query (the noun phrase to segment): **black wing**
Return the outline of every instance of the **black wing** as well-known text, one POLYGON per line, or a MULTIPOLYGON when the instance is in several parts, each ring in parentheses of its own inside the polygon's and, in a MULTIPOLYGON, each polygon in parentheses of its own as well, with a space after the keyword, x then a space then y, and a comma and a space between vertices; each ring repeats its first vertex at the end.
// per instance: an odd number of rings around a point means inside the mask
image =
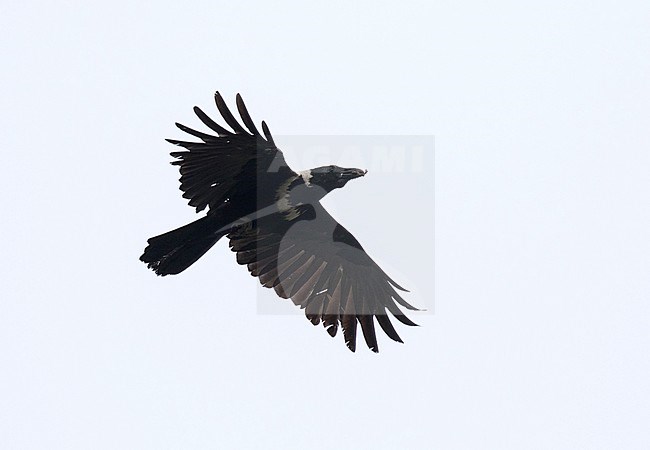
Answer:
POLYGON ((225 121, 234 131, 228 130, 215 122, 198 107, 194 107, 194 111, 201 121, 218 135, 216 136, 197 131, 176 122, 177 127, 191 135, 199 138, 203 142, 191 142, 166 139, 171 143, 185 148, 187 150, 170 153, 177 160, 171 164, 180 166, 180 189, 184 192, 183 197, 189 199, 189 205, 196 207, 197 213, 208 206, 211 211, 223 205, 242 187, 242 180, 257 180, 259 174, 271 170, 277 171, 285 170, 295 175, 288 167, 282 153, 276 146, 265 122, 262 122, 263 137, 256 128, 239 93, 236 98, 237 108, 247 130, 235 119, 220 94, 216 91, 215 98, 217 108, 225 121))
POLYGON ((398 342, 402 341, 389 320, 387 310, 401 322, 411 326, 415 324, 403 314, 397 304, 411 310, 417 310, 403 299, 395 289, 406 291, 396 283, 372 260, 352 234, 342 226, 319 204, 298 207, 289 213, 280 213, 262 218, 240 227, 228 235, 231 249, 237 253, 238 264, 246 264, 252 275, 258 277, 264 286, 274 289, 281 298, 291 298, 294 303, 305 310, 307 318, 315 325, 322 323, 332 337, 336 335, 339 324, 342 328, 346 344, 350 350, 355 351, 357 322, 361 325, 365 341, 370 349, 377 353, 378 348, 374 325, 374 318, 388 336, 398 342))

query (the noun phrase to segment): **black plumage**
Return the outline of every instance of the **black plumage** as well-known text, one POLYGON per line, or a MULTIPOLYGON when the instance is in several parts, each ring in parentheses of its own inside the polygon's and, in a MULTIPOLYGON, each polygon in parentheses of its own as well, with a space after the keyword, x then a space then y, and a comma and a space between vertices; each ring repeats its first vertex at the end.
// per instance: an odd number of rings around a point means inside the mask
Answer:
POLYGON ((356 346, 356 330, 359 323, 367 346, 376 353, 378 349, 374 320, 392 340, 402 342, 388 316, 388 312, 405 325, 415 325, 401 310, 398 305, 410 310, 417 310, 404 300, 397 291, 406 291, 394 281, 373 261, 353 235, 334 219, 319 202, 329 192, 366 173, 362 170, 327 166, 296 173, 288 167, 282 153, 276 146, 266 123, 262 122, 263 137, 254 124, 240 95, 236 99, 237 108, 246 130, 235 118, 218 92, 214 96, 219 112, 232 131, 218 124, 197 107, 193 109, 201 121, 218 135, 207 134, 176 123, 179 129, 201 140, 197 142, 167 140, 184 149, 171 153, 181 173, 180 186, 184 196, 198 213, 208 207, 207 215, 190 224, 148 240, 148 245, 140 259, 159 275, 178 274, 195 262, 222 237, 226 236, 239 264, 246 265, 251 274, 283 298, 289 298, 303 310, 313 325, 322 324, 333 337, 341 327, 347 347, 354 352, 356 346))

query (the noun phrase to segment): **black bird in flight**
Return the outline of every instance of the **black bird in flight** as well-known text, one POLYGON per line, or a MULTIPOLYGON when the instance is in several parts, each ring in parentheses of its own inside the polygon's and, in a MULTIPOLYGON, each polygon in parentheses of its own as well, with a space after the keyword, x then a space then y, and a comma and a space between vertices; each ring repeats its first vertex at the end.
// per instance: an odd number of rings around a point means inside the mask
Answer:
POLYGON ((221 115, 232 131, 220 126, 196 106, 194 111, 198 117, 216 136, 197 131, 176 122, 179 129, 199 139, 201 143, 167 139, 184 150, 170 153, 180 170, 180 187, 184 196, 198 213, 208 207, 207 215, 187 225, 150 239, 140 259, 159 275, 179 274, 194 263, 221 238, 226 236, 239 264, 244 265, 265 287, 273 288, 280 297, 288 298, 305 311, 308 319, 315 325, 322 323, 333 338, 341 325, 347 348, 355 352, 357 321, 361 327, 367 345, 374 352, 378 351, 374 319, 391 339, 402 342, 388 317, 387 310, 404 325, 416 325, 399 309, 398 304, 410 310, 417 310, 400 296, 396 290, 406 291, 388 276, 369 256, 354 236, 333 218, 319 202, 326 194, 365 174, 365 170, 326 166, 296 173, 288 167, 282 153, 275 144, 266 123, 262 122, 263 137, 253 122, 240 95, 236 97, 237 108, 246 130, 235 118, 218 92, 215 96, 216 105, 221 115))

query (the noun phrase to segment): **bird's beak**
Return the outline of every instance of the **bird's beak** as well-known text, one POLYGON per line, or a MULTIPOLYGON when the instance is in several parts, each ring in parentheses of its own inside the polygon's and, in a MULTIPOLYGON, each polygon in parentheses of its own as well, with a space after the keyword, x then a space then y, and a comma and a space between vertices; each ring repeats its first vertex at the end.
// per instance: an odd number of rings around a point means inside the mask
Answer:
POLYGON ((342 178, 347 181, 360 177, 364 176, 367 172, 367 170, 357 169, 344 169, 342 174, 342 178))

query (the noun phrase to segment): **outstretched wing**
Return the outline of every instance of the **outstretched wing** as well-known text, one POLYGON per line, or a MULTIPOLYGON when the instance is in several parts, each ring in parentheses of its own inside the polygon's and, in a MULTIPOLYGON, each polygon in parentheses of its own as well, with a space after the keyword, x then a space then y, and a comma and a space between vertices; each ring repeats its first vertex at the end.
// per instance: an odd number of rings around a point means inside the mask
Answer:
POLYGON ((276 146, 266 123, 262 122, 263 137, 256 128, 239 93, 236 100, 238 110, 246 129, 233 116, 220 94, 215 92, 215 102, 221 115, 232 131, 221 126, 214 121, 198 107, 194 107, 194 112, 205 125, 217 134, 216 136, 198 131, 176 122, 179 129, 199 139, 203 142, 192 142, 167 139, 170 143, 183 147, 184 151, 171 152, 172 157, 179 159, 171 164, 180 166, 180 188, 183 192, 183 197, 189 199, 189 204, 199 212, 208 206, 213 210, 223 205, 241 189, 251 189, 250 184, 255 182, 259 174, 270 170, 277 171, 283 170, 295 175, 288 167, 282 153, 276 146))
POLYGON ((283 213, 267 216, 239 227, 228 235, 231 249, 237 253, 238 264, 246 264, 252 275, 258 277, 264 286, 274 289, 281 298, 291 298, 294 303, 305 310, 307 318, 315 325, 322 323, 332 337, 341 325, 347 347, 355 352, 357 321, 360 325, 366 342, 371 351, 377 352, 378 348, 374 325, 375 319, 387 335, 395 341, 402 342, 387 315, 387 310, 398 320, 407 325, 416 325, 399 309, 398 304, 410 310, 417 310, 400 296, 396 290, 406 291, 386 274, 370 257, 355 238, 329 214, 321 204, 298 206, 291 214, 283 213))

